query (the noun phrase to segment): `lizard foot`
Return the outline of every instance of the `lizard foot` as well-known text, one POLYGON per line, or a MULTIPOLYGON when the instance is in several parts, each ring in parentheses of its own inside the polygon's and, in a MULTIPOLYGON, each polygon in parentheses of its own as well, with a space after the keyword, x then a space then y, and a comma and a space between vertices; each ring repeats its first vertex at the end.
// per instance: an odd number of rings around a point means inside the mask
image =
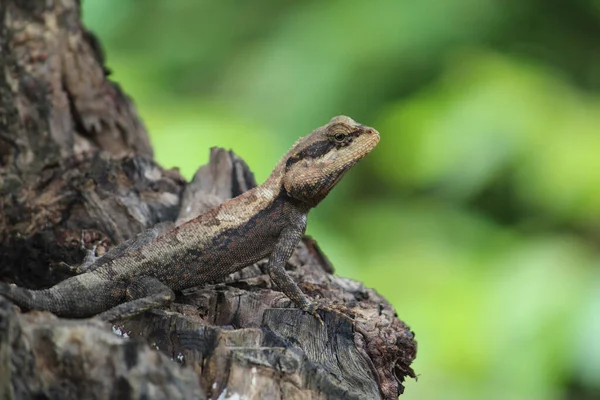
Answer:
POLYGON ((88 249, 85 244, 84 235, 86 231, 82 230, 81 235, 81 248, 86 251, 86 255, 80 265, 76 267, 79 271, 79 273, 84 272, 91 266, 101 257, 96 256, 96 251, 98 247, 104 243, 106 239, 103 239, 94 243, 93 244, 92 249, 88 249))
POLYGON ((323 300, 317 300, 310 303, 304 310, 315 317, 323 327, 324 325, 323 321, 317 311, 321 310, 333 313, 349 322, 353 325, 356 325, 356 321, 353 313, 349 308, 341 304, 323 300))
POLYGON ((317 302, 312 302, 307 305, 307 306, 303 308, 303 312, 304 311, 312 315, 320 324, 320 325, 324 327, 324 323, 321 317, 317 312, 320 307, 319 306, 317 302))
POLYGON ((87 248, 85 241, 85 230, 82 230, 81 235, 80 243, 81 247, 86 253, 85 257, 79 265, 71 265, 64 262, 59 262, 53 265, 52 267, 60 270, 64 270, 70 273, 78 275, 82 273, 87 271, 100 257, 96 256, 96 249, 106 241, 103 239, 94 243, 91 249, 87 248))

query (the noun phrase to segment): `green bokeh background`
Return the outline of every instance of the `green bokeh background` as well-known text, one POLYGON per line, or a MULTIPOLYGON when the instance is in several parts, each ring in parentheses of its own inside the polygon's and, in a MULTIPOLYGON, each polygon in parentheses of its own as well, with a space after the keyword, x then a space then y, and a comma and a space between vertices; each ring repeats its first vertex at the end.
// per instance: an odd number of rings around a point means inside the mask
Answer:
POLYGON ((418 336, 419 354, 414 366, 420 380, 408 382, 404 399, 600 399, 600 1, 519 0, 355 0, 311 1, 83 0, 84 21, 103 43, 114 78, 133 99, 150 133, 157 160, 166 167, 178 166, 188 179, 208 158, 209 146, 232 148, 248 162, 261 182, 295 140, 340 113, 380 130, 381 142, 309 217, 309 233, 319 241, 340 275, 361 280, 387 297, 418 336))

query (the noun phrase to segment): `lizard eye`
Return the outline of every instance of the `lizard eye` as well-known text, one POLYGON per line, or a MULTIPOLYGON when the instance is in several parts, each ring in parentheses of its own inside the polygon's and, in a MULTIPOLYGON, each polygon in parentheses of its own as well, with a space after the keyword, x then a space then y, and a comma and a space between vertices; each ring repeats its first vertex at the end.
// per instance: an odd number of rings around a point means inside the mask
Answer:
POLYGON ((346 136, 346 134, 342 133, 338 133, 334 135, 334 140, 337 142, 343 142, 345 140, 346 136))

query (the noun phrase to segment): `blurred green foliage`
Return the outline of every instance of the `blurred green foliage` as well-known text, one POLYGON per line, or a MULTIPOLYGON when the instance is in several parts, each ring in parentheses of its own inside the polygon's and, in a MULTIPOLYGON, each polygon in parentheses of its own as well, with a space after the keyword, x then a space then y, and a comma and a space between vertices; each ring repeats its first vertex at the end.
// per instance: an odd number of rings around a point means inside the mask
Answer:
POLYGON ((207 159, 210 145, 232 148, 249 162, 261 182, 295 139, 341 113, 378 129, 383 137, 377 149, 356 167, 310 218, 309 229, 331 258, 339 274, 361 280, 386 296, 416 332, 420 348, 415 366, 420 381, 407 383, 406 399, 600 399, 600 27, 600 1, 518 0, 381 0, 302 1, 83 0, 84 22, 102 39, 114 77, 134 99, 151 135, 157 158, 165 167, 178 166, 187 178, 207 159))

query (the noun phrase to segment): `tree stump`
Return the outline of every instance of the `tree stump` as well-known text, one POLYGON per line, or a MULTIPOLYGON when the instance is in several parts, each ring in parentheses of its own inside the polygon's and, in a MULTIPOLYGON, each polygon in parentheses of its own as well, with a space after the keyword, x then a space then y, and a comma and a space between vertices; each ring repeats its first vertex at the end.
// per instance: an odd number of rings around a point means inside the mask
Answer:
MULTIPOLYGON (((305 237, 288 264, 289 271, 308 295, 344 304, 357 317, 355 326, 335 313, 322 313, 326 326, 321 326, 313 317, 293 307, 288 298, 271 285, 262 261, 229 277, 224 281, 184 291, 169 308, 157 309, 112 326, 95 321, 59 319, 47 312, 22 312, 0 296, 0 397, 17 399, 41 396, 52 398, 222 398, 237 395, 260 399, 316 398, 395 399, 402 391, 405 377, 416 377, 410 366, 416 355, 414 336, 385 299, 359 283, 332 275, 333 269, 313 239, 305 237)), ((107 76, 99 43, 82 25, 78 0, 1 0, 0 9, 0 280, 35 289, 52 286, 70 275, 58 263, 78 264, 85 255, 82 243, 89 248, 96 243, 99 254, 149 229, 162 230, 191 218, 256 185, 249 167, 232 152, 213 148, 209 165, 201 168, 189 184, 174 170, 164 170, 153 159, 147 134, 129 98, 107 76)))

